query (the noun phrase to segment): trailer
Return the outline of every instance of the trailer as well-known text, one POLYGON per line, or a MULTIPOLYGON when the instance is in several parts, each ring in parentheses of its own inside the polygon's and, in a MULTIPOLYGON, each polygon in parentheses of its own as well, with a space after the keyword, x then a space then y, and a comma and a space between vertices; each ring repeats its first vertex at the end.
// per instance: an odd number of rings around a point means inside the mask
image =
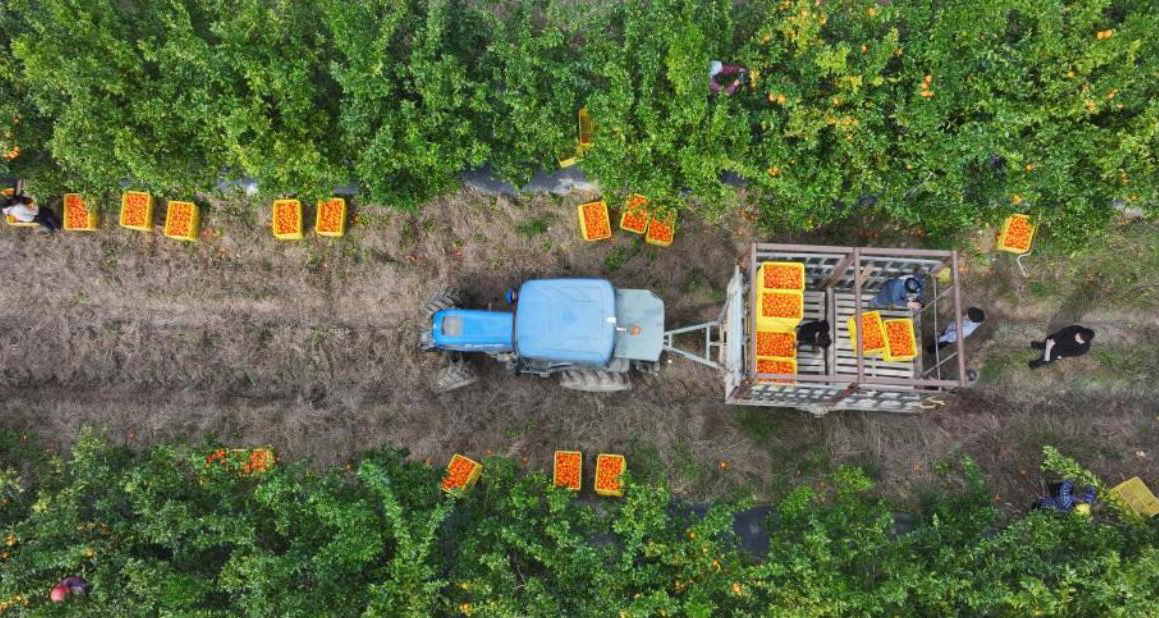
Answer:
POLYGON ((868 410, 901 413, 918 413, 945 401, 936 397, 970 385, 978 374, 968 367, 962 340, 929 356, 923 356, 922 334, 940 333, 948 318, 957 325, 963 312, 957 251, 753 243, 735 268, 727 287, 725 304, 716 320, 664 332, 664 350, 717 369, 722 376, 726 404, 798 408, 820 416, 834 410, 868 410), (802 321, 828 320, 832 345, 826 348, 796 350, 795 374, 758 372, 757 341, 758 274, 762 265, 771 262, 800 264, 804 274, 802 321), (864 332, 849 333, 849 321, 860 325, 872 299, 887 280, 918 273, 927 281, 926 304, 922 310, 898 309, 879 310, 882 320, 910 320, 917 338, 917 354, 912 360, 898 361, 864 353, 864 332))

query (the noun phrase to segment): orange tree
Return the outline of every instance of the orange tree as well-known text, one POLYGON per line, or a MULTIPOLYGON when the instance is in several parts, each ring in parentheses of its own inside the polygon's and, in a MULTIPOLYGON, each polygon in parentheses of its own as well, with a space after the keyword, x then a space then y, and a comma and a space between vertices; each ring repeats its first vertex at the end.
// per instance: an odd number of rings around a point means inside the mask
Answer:
POLYGON ((205 461, 211 450, 162 446, 137 454, 84 432, 68 457, 45 452, 10 432, 0 434, 0 606, 28 615, 54 615, 65 608, 91 615, 142 616, 182 614, 302 616, 561 615, 577 616, 732 615, 887 616, 900 615, 1150 615, 1150 594, 1159 584, 1159 527, 1118 521, 1103 505, 1092 519, 1038 512, 1006 523, 997 519, 984 484, 970 463, 946 466, 947 484, 959 487, 925 503, 909 530, 897 528, 890 506, 871 496, 872 482, 855 468, 840 468, 821 485, 794 487, 769 515, 770 546, 763 556, 742 552, 733 531, 733 513, 750 504, 723 500, 695 514, 661 486, 630 482, 625 498, 594 505, 507 460, 488 458, 484 479, 463 497, 446 496, 438 490, 439 471, 406 459, 403 451, 382 449, 365 453, 356 464, 319 475, 285 462, 262 476, 241 475, 240 462, 205 461), (92 586, 90 595, 53 608, 46 591, 65 575, 82 575, 92 586))

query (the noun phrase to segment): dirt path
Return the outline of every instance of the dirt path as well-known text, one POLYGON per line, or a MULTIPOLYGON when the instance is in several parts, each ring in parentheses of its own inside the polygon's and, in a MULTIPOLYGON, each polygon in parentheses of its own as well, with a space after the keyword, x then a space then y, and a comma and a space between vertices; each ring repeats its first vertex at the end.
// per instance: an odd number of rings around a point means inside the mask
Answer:
MULTIPOLYGON (((612 243, 588 245, 575 238, 574 209, 581 196, 518 201, 462 194, 432 203, 420 213, 406 214, 367 209, 345 240, 278 243, 242 200, 217 205, 205 220, 203 240, 194 246, 118 228, 110 221, 95 235, 70 234, 54 237, 23 229, 0 230, 0 252, 8 266, 8 278, 0 293, 0 411, 8 426, 35 433, 57 448, 66 446, 84 422, 97 424, 128 444, 215 439, 231 444, 271 444, 285 457, 309 457, 322 465, 345 462, 357 451, 380 445, 406 445, 416 457, 442 461, 453 452, 505 454, 546 470, 554 448, 628 452, 644 475, 667 478, 677 490, 698 498, 732 492, 778 493, 792 479, 811 480, 840 463, 855 462, 873 470, 888 493, 913 497, 938 482, 935 461, 969 453, 995 478, 999 492, 1017 501, 1037 491, 1037 451, 1045 441, 1094 455, 1093 467, 1110 476, 1131 469, 1156 474, 1155 456, 1130 454, 1159 439, 1152 381, 1084 382, 1076 377, 1098 360, 1085 359, 1038 375, 1014 368, 1012 341, 1038 335, 1056 302, 1020 303, 1025 291, 1002 291, 1001 282, 1020 285, 998 266, 977 269, 973 297, 990 308, 996 325, 970 342, 979 358, 1004 359, 989 383, 920 418, 843 413, 817 420, 797 412, 725 408, 719 381, 712 371, 679 359, 626 395, 596 396, 560 390, 553 380, 510 376, 485 361, 482 384, 462 392, 437 397, 426 388, 426 376, 438 360, 417 350, 418 307, 437 287, 450 284, 464 288, 473 305, 501 304, 504 290, 530 276, 602 275, 621 286, 654 289, 666 302, 670 325, 714 317, 736 258, 749 239, 744 233, 689 222, 671 250, 654 249, 622 234, 612 243)), ((1154 319, 1126 310, 1084 319, 1106 340, 1153 347, 1159 336, 1154 319)))

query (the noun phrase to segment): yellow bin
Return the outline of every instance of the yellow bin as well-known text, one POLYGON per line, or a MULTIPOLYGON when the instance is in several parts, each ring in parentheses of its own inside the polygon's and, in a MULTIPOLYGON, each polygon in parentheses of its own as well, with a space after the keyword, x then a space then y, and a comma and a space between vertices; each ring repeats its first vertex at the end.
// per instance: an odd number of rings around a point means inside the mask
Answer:
POLYGON ((621 497, 623 493, 623 474, 626 469, 626 460, 622 455, 606 454, 598 454, 596 464, 596 476, 594 484, 594 490, 598 495, 612 497, 621 497))
POLYGON ((164 230, 165 237, 186 241, 197 242, 199 234, 199 210, 195 203, 187 201, 178 201, 170 200, 167 204, 167 209, 164 230))
POLYGON ((757 279, 761 290, 789 290, 803 292, 805 287, 804 263, 799 262, 763 262, 758 269, 757 279), (790 285, 775 285, 783 278, 791 279, 790 285))
POLYGON ((601 200, 581 204, 576 208, 579 221, 581 236, 585 241, 596 241, 611 238, 612 232, 606 203, 601 200))
POLYGON ((756 322, 758 331, 781 331, 794 330, 803 318, 803 293, 798 291, 784 290, 758 290, 755 310, 756 322))
POLYGON ((86 205, 85 201, 79 193, 66 193, 63 197, 63 210, 62 225, 65 230, 72 231, 95 231, 97 227, 97 213, 86 205))
POLYGON ((321 236, 334 237, 342 237, 345 231, 347 213, 346 200, 341 197, 334 197, 327 200, 318 200, 316 210, 315 233, 321 236))
POLYGON ((296 199, 282 199, 273 201, 271 226, 275 237, 280 240, 300 240, 304 238, 303 229, 303 209, 300 201, 296 199))
POLYGON ((1020 254, 1025 253, 1030 250, 1037 226, 1031 223, 1029 215, 1021 214, 1016 214, 1009 217, 1004 221, 998 239, 997 248, 1003 251, 1020 254), (1028 229, 1024 243, 1019 243, 1017 239, 1012 236, 1011 227, 1015 225, 1015 234, 1018 228, 1028 229))
POLYGON ((558 450, 554 452, 553 463, 553 485, 574 491, 580 491, 582 484, 582 453, 578 451, 562 451, 558 450), (564 479, 559 478, 561 473, 560 468, 561 460, 573 458, 576 463, 576 476, 574 484, 570 484, 564 479))
POLYGON ((1148 518, 1159 514, 1159 500, 1139 477, 1132 477, 1111 489, 1110 493, 1125 503, 1133 512, 1142 517, 1148 518))
POLYGON ((121 208, 119 222, 122 227, 138 231, 153 231, 153 198, 148 192, 128 191, 122 194, 121 208))
POLYGON ((482 468, 481 464, 459 454, 455 454, 448 464, 446 473, 440 485, 443 492, 451 493, 468 490, 473 486, 480 476, 482 468))
POLYGON ((913 320, 908 318, 884 320, 884 324, 886 339, 886 348, 883 355, 884 360, 891 362, 904 362, 911 361, 918 355, 918 351, 914 329, 913 320), (902 341, 902 349, 895 349, 894 343, 894 336, 902 341))
MULTIPOLYGON (((863 355, 870 356, 878 355, 884 352, 887 345, 884 324, 878 311, 862 312, 862 322, 869 325, 865 339, 862 343, 863 347, 863 355), (875 339, 873 333, 877 333, 875 339)), ((852 316, 847 319, 847 325, 850 339, 849 343, 852 350, 857 350, 857 333, 856 316, 852 316)))

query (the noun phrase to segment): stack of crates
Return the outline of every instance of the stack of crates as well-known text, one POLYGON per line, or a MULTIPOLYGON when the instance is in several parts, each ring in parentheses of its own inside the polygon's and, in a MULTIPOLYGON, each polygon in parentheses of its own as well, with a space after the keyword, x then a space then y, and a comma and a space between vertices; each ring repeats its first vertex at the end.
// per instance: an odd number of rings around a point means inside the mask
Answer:
MULTIPOLYGON (((805 277, 803 262, 765 262, 760 265, 755 283, 757 300, 754 307, 756 331, 756 373, 797 374, 796 352, 797 348, 796 330, 803 318, 805 277)), ((793 380, 781 379, 770 379, 775 383, 792 384, 793 380)))

